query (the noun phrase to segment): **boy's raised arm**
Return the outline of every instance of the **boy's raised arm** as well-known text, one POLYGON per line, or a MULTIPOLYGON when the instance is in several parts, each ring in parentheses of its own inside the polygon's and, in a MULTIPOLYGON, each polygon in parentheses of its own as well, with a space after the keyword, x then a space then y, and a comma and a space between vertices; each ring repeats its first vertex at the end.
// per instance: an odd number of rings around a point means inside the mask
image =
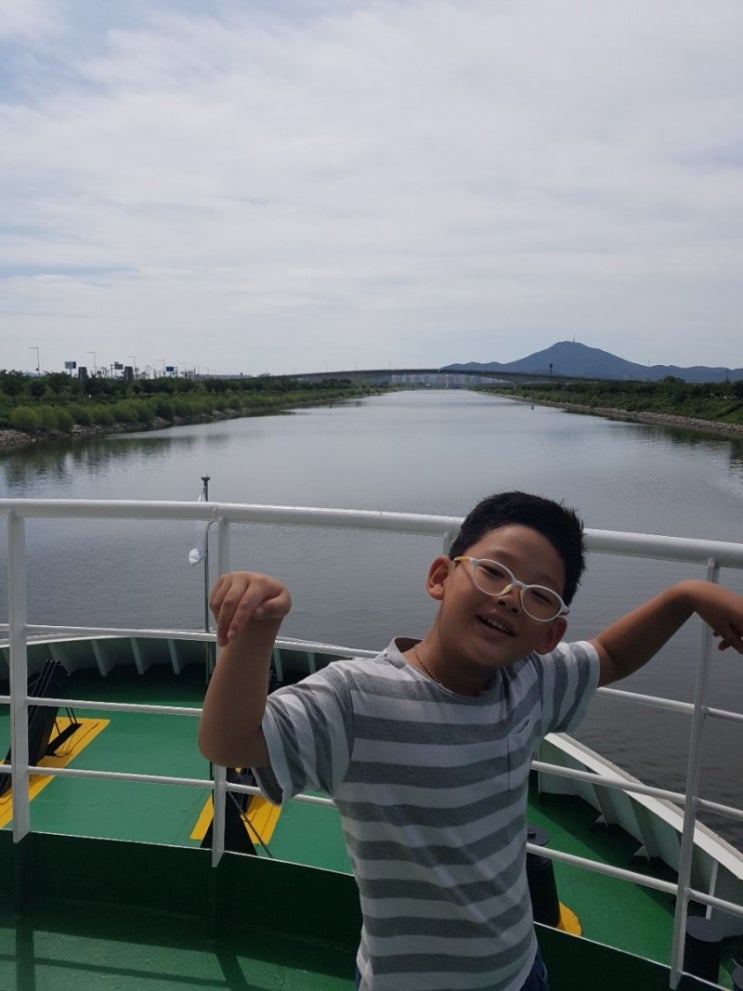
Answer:
POLYGON ((261 727, 266 702, 272 649, 282 620, 291 608, 291 599, 285 586, 275 578, 251 572, 236 572, 220 576, 210 595, 210 607, 216 619, 217 642, 221 650, 206 693, 198 733, 199 748, 206 757, 217 764, 230 767, 260 767, 268 764, 268 755, 261 727))
POLYGON ((600 660, 600 684, 605 685, 627 676, 647 663, 692 614, 696 613, 712 628, 714 635, 720 637, 719 650, 731 647, 743 655, 743 597, 714 583, 704 581, 690 580, 678 583, 610 625, 592 641, 600 660))

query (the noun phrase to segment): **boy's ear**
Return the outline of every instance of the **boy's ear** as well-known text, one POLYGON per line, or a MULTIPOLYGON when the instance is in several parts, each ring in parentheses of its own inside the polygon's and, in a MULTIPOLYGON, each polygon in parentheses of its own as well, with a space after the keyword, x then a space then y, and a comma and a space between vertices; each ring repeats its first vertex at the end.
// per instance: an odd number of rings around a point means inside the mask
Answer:
POLYGON ((555 649, 564 637, 567 627, 567 622, 564 617, 559 617, 550 623, 545 624, 541 632, 541 639, 540 644, 534 648, 540 654, 546 654, 555 649))
POLYGON ((444 591, 446 582, 451 570, 453 563, 446 555, 438 555, 430 565, 426 581, 426 589, 430 597, 438 601, 442 600, 444 596, 444 591))

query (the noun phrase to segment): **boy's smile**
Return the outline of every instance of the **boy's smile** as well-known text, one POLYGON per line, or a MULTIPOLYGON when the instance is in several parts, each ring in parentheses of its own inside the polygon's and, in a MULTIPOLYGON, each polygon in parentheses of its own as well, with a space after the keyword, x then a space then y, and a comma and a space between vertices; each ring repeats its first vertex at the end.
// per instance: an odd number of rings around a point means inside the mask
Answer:
MULTIPOLYGON (((494 668, 508 665, 534 651, 545 653, 554 648, 562 638, 567 624, 562 616, 548 622, 541 622, 525 613, 522 607, 519 587, 513 586, 497 595, 490 595, 478 588, 468 561, 455 562, 442 555, 432 563, 427 580, 428 594, 440 603, 432 629, 418 648, 417 654, 407 658, 451 690, 464 694, 478 694, 489 686, 494 668)), ((502 562, 523 584, 544 586, 561 595, 564 583, 564 566, 552 544, 537 531, 523 525, 509 525, 489 531, 467 550, 467 556, 502 562)))
POLYGON ((480 618, 483 623, 490 627, 507 635, 513 635, 513 630, 506 625, 501 620, 496 617, 490 617, 483 615, 480 618))

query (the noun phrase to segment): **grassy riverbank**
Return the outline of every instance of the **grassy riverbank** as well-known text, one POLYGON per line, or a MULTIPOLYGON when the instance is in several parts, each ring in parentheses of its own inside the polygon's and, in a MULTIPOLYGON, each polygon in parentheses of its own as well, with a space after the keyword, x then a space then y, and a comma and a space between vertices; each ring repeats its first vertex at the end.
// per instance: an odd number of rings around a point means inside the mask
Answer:
POLYGON ((305 406, 321 405, 378 393, 380 389, 339 379, 313 383, 299 382, 291 378, 270 376, 209 379, 167 378, 127 380, 94 377, 79 379, 59 374, 32 377, 15 372, 0 371, 0 451, 48 441, 128 431, 159 429, 170 426, 287 411, 305 406))
POLYGON ((557 406, 572 412, 604 416, 608 418, 679 427, 721 436, 743 436, 743 381, 716 383, 692 384, 673 377, 657 382, 581 381, 547 384, 515 386, 511 388, 487 389, 482 391, 539 404, 557 406))

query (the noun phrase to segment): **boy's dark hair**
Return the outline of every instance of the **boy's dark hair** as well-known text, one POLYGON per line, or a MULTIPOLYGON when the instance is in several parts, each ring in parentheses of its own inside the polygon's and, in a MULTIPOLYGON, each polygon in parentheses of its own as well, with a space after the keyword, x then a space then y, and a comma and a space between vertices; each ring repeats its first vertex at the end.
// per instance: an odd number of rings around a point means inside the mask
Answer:
POLYGON ((583 524, 574 511, 552 500, 518 491, 495 494, 482 500, 465 518, 456 537, 449 550, 449 557, 453 558, 462 554, 490 530, 514 524, 529 527, 544 536, 552 545, 562 560, 565 571, 565 583, 562 596, 566 603, 570 603, 575 593, 585 566, 583 534, 583 524))

